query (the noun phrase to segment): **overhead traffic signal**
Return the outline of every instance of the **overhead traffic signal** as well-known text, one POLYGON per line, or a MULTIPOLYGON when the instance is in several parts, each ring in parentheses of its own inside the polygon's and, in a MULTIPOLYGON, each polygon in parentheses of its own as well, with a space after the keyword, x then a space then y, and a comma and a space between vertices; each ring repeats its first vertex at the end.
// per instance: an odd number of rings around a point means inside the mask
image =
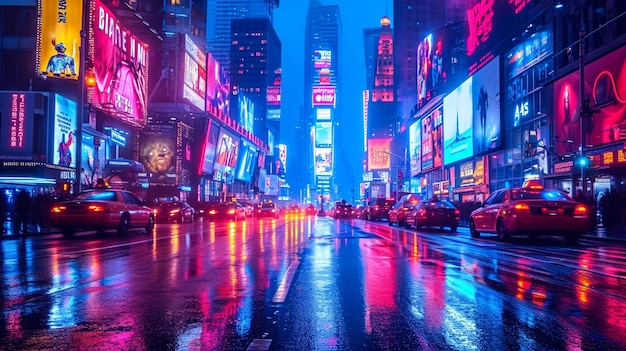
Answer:
POLYGON ((582 155, 575 157, 575 164, 580 167, 583 168, 585 168, 589 166, 590 165, 590 161, 589 157, 582 155))

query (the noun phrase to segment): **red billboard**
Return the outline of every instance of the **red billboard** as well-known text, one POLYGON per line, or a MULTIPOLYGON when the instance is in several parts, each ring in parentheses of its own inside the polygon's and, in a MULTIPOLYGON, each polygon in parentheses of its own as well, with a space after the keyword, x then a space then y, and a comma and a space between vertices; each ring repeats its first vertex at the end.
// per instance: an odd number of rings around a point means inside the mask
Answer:
POLYGON ((334 86, 313 86, 312 98, 313 106, 335 106, 336 100, 336 92, 334 86))
POLYGON ((137 38, 130 30, 123 27, 112 11, 107 8, 101 0, 96 0, 91 33, 90 37, 93 41, 93 50, 90 50, 90 58, 94 64, 93 69, 96 79, 96 85, 91 96, 91 103, 96 107, 109 113, 134 126, 142 127, 146 126, 147 109, 148 67, 148 46, 137 38))
POLYGON ((390 155, 391 155, 390 146, 392 138, 385 138, 381 139, 368 139, 368 171, 374 170, 389 169, 391 168, 390 155))

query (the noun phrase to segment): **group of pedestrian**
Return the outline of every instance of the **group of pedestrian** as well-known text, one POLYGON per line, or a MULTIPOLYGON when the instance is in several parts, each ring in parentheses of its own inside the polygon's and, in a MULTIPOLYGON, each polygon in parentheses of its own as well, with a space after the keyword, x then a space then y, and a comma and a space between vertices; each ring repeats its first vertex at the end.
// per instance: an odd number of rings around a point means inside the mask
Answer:
POLYGON ((610 230, 622 223, 622 208, 620 204, 620 198, 618 193, 614 190, 609 190, 599 199, 599 203, 602 223, 606 230, 610 230))
POLYGON ((55 200, 51 194, 41 191, 37 196, 32 197, 29 191, 25 189, 21 189, 15 196, 13 202, 9 203, 4 189, 0 189, 0 224, 2 229, 1 233, 5 234, 8 230, 5 226, 9 213, 11 216, 13 233, 28 233, 28 224, 30 223, 42 230, 48 225, 48 217, 50 209, 55 200))

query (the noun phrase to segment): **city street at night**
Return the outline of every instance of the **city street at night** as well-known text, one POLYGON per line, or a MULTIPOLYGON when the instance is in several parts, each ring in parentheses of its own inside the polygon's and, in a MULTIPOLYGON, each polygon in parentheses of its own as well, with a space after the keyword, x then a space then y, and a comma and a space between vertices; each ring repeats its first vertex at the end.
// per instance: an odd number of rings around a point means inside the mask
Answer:
POLYGON ((568 245, 561 237, 515 238, 505 243, 488 234, 474 240, 465 226, 454 233, 437 229, 418 231, 388 225, 387 221, 335 220, 329 217, 284 216, 279 219, 253 219, 231 222, 158 223, 153 234, 133 229, 128 236, 119 236, 113 231, 104 233, 80 232, 68 239, 59 234, 4 235, 1 241, 0 262, 2 275, 0 332, 1 350, 623 350, 626 346, 625 244, 618 240, 585 235, 578 244, 568 245))

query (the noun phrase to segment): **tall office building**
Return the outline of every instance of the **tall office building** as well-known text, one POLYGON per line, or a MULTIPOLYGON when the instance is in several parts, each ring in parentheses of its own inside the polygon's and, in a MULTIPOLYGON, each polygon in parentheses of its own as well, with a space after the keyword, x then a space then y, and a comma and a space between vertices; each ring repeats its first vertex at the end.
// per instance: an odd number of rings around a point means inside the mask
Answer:
MULTIPOLYGON (((335 127, 342 122, 338 114, 337 97, 339 77, 339 46, 341 31, 341 23, 339 5, 323 5, 319 0, 311 0, 308 8, 305 27, 304 98, 304 119, 308 125, 303 129, 309 138, 304 143, 296 143, 296 155, 307 155, 306 159, 299 156, 297 168, 299 173, 293 175, 291 185, 299 189, 313 188, 317 189, 317 194, 324 194, 325 200, 329 200, 334 193, 338 175, 334 171, 334 150, 340 148, 335 142, 341 138, 335 138, 335 127)), ((344 184, 351 182, 350 176, 345 178, 344 184)))
POLYGON ((366 88, 369 89, 374 86, 374 80, 376 73, 376 65, 377 55, 378 41, 380 33, 380 28, 368 28, 363 30, 364 47, 364 51, 366 78, 366 88))
POLYGON ((279 0, 207 0, 207 18, 206 29, 207 27, 206 42, 207 50, 212 53, 213 57, 220 63, 227 73, 230 73, 231 20, 237 19, 258 18, 265 18, 273 22, 273 9, 279 6, 279 0))
POLYGON ((387 16, 381 18, 376 49, 376 56, 374 77, 374 81, 373 85, 368 87, 370 90, 370 98, 368 112, 368 118, 367 133, 368 139, 373 138, 386 138, 394 136, 394 127, 396 123, 395 116, 394 64, 394 43, 392 30, 390 20, 387 16))

